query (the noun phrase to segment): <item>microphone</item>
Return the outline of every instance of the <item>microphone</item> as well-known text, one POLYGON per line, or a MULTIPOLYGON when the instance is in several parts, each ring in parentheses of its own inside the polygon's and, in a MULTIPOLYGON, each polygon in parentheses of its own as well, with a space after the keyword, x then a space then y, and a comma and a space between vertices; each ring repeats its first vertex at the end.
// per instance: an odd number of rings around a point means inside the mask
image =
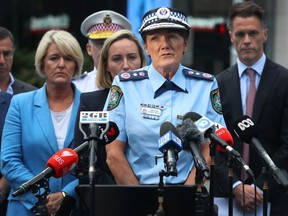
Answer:
POLYGON ((230 155, 234 156, 235 154, 235 153, 240 155, 238 157, 234 157, 236 158, 236 162, 238 162, 242 168, 243 168, 250 178, 254 179, 254 174, 252 170, 250 168, 244 161, 241 157, 239 152, 230 147, 234 145, 234 142, 231 134, 227 129, 223 127, 218 130, 216 130, 216 134, 224 141, 230 144, 231 145, 226 146, 225 149, 223 147, 219 146, 218 149, 216 146, 216 149, 220 152, 225 152, 226 150, 229 152, 234 152, 234 153, 230 155))
POLYGON ((172 123, 166 121, 166 122, 162 123, 161 127, 160 128, 160 136, 161 136, 159 140, 159 149, 164 155, 164 161, 167 173, 168 174, 172 176, 177 176, 177 171, 176 162, 178 159, 178 154, 182 149, 182 142, 179 136, 175 127, 172 123))
POLYGON ((230 151, 225 148, 232 148, 234 145, 234 141, 230 132, 225 128, 221 125, 219 124, 220 126, 215 132, 217 136, 227 143, 228 145, 227 147, 223 147, 219 145, 216 145, 216 150, 220 152, 223 152, 230 151))
POLYGON ((288 175, 285 169, 280 170, 276 165, 275 165, 273 161, 265 150, 264 148, 256 137, 257 137, 257 130, 255 125, 253 121, 249 116, 245 115, 238 118, 238 119, 233 122, 233 128, 235 133, 240 139, 246 143, 252 144, 252 146, 257 153, 264 162, 269 168, 272 172, 274 177, 278 184, 284 186, 285 189, 288 189, 288 175))
POLYGON ((234 143, 232 136, 228 130, 225 128, 223 127, 215 131, 215 133, 213 133, 210 129, 206 131, 204 136, 206 136, 208 137, 217 144, 216 149, 220 152, 224 152, 225 150, 233 157, 241 157, 240 153, 232 148, 231 145, 232 145, 233 147, 234 143))
POLYGON ((176 126, 176 128, 180 136, 183 141, 183 149, 186 150, 190 150, 193 156, 196 167, 200 169, 205 178, 208 179, 210 178, 209 169, 207 164, 200 152, 199 145, 201 145, 202 142, 203 144, 203 138, 201 133, 198 129, 196 125, 194 123, 190 118, 186 118, 186 120, 184 116, 184 120, 181 123, 176 126))
POLYGON ((100 139, 100 143, 101 145, 105 145, 110 143, 112 142, 118 137, 119 133, 119 129, 116 123, 111 121, 109 121, 108 124, 109 126, 107 131, 107 129, 102 126, 104 125, 99 125, 100 133, 101 131, 100 139))
POLYGON ((51 157, 50 158, 46 164, 46 169, 45 169, 40 173, 31 179, 21 185, 17 190, 12 193, 12 196, 15 197, 23 194, 32 189, 35 185, 39 184, 42 180, 49 178, 52 176, 56 177, 54 178, 59 178, 69 173, 76 165, 78 161, 78 156, 77 154, 74 150, 67 148, 61 150, 56 153, 51 157))

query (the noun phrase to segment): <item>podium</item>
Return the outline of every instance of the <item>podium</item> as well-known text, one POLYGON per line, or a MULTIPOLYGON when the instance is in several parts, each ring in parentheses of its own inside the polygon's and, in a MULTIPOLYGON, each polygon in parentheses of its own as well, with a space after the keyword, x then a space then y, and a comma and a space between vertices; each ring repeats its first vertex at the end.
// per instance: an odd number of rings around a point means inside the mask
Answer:
MULTIPOLYGON (((94 185, 94 200, 92 204, 91 199, 91 192, 92 190, 91 185, 80 185, 76 187, 76 191, 79 196, 80 215, 91 216, 90 211, 93 207, 94 216, 150 216, 155 215, 158 208, 158 185, 121 186, 117 185, 94 185)), ((163 204, 165 216, 203 215, 208 215, 209 209, 208 193, 205 187, 200 188, 202 189, 200 201, 198 194, 196 198, 196 192, 197 188, 195 186, 171 185, 165 185, 163 195, 164 200, 163 204), (203 212, 199 212, 199 200, 203 206, 203 212), (198 209, 195 215, 195 205, 198 205, 198 209)))

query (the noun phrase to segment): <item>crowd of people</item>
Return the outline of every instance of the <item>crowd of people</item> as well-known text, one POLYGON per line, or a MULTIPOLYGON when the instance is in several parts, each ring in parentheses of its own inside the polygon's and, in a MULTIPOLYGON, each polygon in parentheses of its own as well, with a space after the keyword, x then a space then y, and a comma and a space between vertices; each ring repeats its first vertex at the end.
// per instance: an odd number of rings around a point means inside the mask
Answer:
MULTIPOLYGON (((288 172, 287 130, 288 126, 288 70, 270 59, 264 53, 264 45, 268 38, 268 31, 264 9, 252 1, 233 4, 229 11, 227 24, 231 42, 237 53, 237 63, 221 72, 216 72, 217 76, 186 67, 181 62, 189 46, 190 27, 186 14, 174 8, 160 7, 145 12, 139 32, 144 44, 131 32, 132 27, 130 21, 122 15, 110 10, 99 11, 87 17, 81 24, 81 32, 87 38, 86 51, 92 57, 94 64, 94 71, 81 73, 84 59, 80 44, 72 34, 63 30, 50 30, 45 33, 40 41, 35 54, 35 68, 38 75, 46 80, 40 89, 14 78, 11 72, 15 50, 13 35, 5 27, 0 27, 0 137, 1 155, 0 190, 0 216, 31 215, 41 212, 47 215, 88 215, 90 212, 82 212, 76 190, 78 185, 91 183, 88 174, 91 168, 89 147, 79 154, 78 162, 71 172, 59 178, 49 176, 44 198, 27 191, 15 196, 17 190, 44 170, 47 162, 51 156, 66 148, 74 149, 88 140, 83 133, 89 134, 91 130, 88 123, 79 128, 80 115, 81 111, 98 111, 109 112, 109 121, 116 123, 120 134, 107 145, 97 145, 94 181, 95 184, 135 185, 159 185, 159 173, 165 166, 165 160, 160 160, 155 164, 155 155, 161 154, 158 143, 160 126, 165 122, 169 122, 176 126, 180 124, 187 113, 196 113, 224 126, 233 134, 236 149, 250 166, 255 176, 255 181, 242 175, 243 168, 234 163, 233 194, 237 206, 244 211, 253 212, 258 206, 263 205, 263 180, 260 169, 267 166, 255 149, 238 138, 234 132, 234 121, 245 114, 252 119, 257 126, 259 140, 277 167, 288 172), (151 62, 148 66, 145 53, 149 56, 151 62), (254 72, 251 78, 249 70, 254 72)), ((177 175, 168 175, 163 178, 164 185, 196 185, 197 163, 189 150, 177 151, 177 175)), ((213 197, 227 197, 229 192, 227 157, 226 152, 217 152, 215 159, 215 175, 213 197)), ((269 201, 271 205, 270 216, 286 215, 288 196, 271 176, 269 180, 269 201)), ((211 163, 209 140, 203 139, 198 148, 208 167, 211 163)))

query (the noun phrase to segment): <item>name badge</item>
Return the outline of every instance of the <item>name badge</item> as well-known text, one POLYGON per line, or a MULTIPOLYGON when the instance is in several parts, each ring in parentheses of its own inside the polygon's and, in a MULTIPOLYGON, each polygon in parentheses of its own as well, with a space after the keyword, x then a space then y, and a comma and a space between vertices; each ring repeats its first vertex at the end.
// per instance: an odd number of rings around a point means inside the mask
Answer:
POLYGON ((155 105, 141 104, 140 113, 141 113, 143 118, 151 119, 155 120, 159 120, 159 118, 161 115, 161 109, 163 109, 163 107, 161 106, 155 105))

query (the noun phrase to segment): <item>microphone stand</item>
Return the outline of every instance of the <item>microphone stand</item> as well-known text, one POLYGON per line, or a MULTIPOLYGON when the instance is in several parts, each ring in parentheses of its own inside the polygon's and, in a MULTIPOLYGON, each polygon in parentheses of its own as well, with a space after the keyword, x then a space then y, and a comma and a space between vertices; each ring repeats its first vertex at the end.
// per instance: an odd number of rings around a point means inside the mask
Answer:
POLYGON ((32 209, 35 216, 48 216, 48 211, 46 207, 46 198, 47 196, 50 192, 49 185, 49 181, 47 178, 43 178, 39 183, 35 185, 36 186, 29 191, 32 193, 37 199, 38 197, 38 202, 34 205, 32 209), (44 189, 44 191, 41 195, 40 191, 40 187, 44 189))
MULTIPOLYGON (((165 150, 163 155, 155 155, 155 163, 157 166, 157 162, 158 158, 164 158, 164 166, 165 170, 161 170, 159 173, 159 183, 157 191, 158 195, 158 208, 154 216, 165 216, 165 212, 163 207, 164 197, 164 186, 163 177, 166 176, 166 177, 171 176, 177 176, 178 172, 176 167, 168 165, 167 156, 168 152, 169 151, 165 150)), ((178 155, 176 153, 176 160, 178 159, 178 155)))
POLYGON ((209 190, 210 192, 209 203, 209 207, 210 215, 213 216, 213 215, 217 216, 218 214, 218 209, 217 205, 214 205, 214 180, 215 176, 214 172, 215 162, 216 146, 214 142, 212 141, 209 146, 210 150, 211 165, 210 166, 210 186, 209 190))
POLYGON ((196 167, 195 184, 196 188, 195 197, 195 203, 194 214, 191 215, 198 216, 205 216, 209 215, 209 209, 207 212, 206 209, 207 205, 209 202, 207 195, 209 195, 204 193, 202 188, 204 175, 201 169, 201 172, 197 166, 196 167))
POLYGON ((269 175, 267 170, 264 166, 262 169, 261 175, 262 173, 263 185, 263 189, 262 187, 263 193, 263 216, 267 216, 268 208, 268 192, 269 188, 268 183, 269 175))
POLYGON ((164 197, 164 186, 163 177, 167 175, 167 173, 163 170, 162 169, 159 173, 159 178, 160 178, 158 187, 157 191, 158 195, 158 208, 156 212, 157 213, 153 215, 155 216, 165 216, 165 212, 163 207, 164 197))
POLYGON ((228 168, 228 208, 229 216, 233 216, 233 161, 231 156, 229 155, 227 162, 228 168))
POLYGON ((90 132, 91 132, 89 138, 90 158, 89 156, 89 183, 91 187, 91 191, 90 192, 91 196, 90 205, 90 215, 93 216, 95 215, 95 210, 94 206, 95 198, 95 189, 94 185, 95 181, 95 178, 94 178, 96 170, 95 169, 95 165, 97 161, 97 157, 98 139, 97 135, 98 129, 98 125, 94 123, 90 123, 92 124, 89 124, 90 132))

